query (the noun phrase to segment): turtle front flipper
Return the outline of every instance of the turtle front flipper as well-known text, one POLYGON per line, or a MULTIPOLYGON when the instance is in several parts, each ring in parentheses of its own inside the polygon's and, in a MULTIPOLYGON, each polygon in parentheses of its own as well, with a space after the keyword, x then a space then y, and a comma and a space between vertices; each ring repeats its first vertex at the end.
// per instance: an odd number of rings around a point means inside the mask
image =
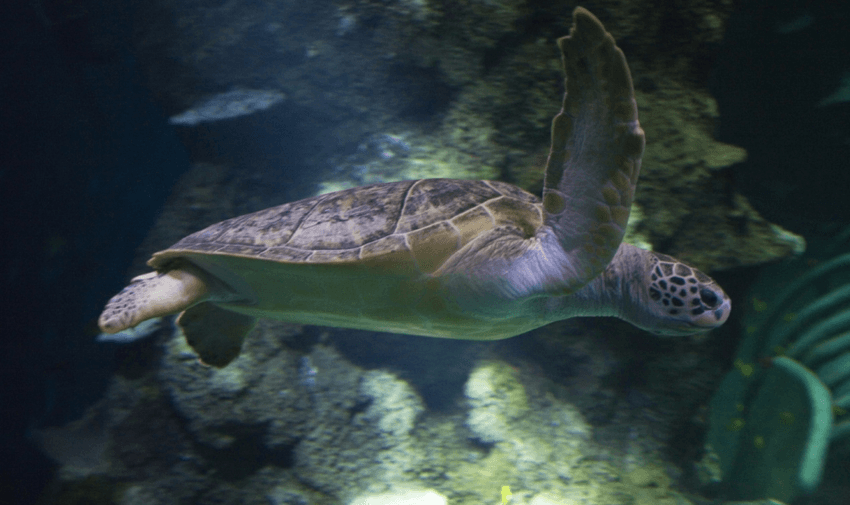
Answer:
POLYGON ((246 336, 255 325, 256 319, 252 317, 224 309, 209 302, 204 302, 190 308, 181 313, 177 320, 178 325, 184 333, 187 342, 199 356, 202 363, 220 368, 224 367, 239 355, 246 336))
POLYGON ((547 162, 543 197, 545 233, 552 233, 571 261, 563 275, 573 287, 580 287, 603 271, 615 254, 625 232, 645 144, 644 133, 639 124, 631 76, 625 57, 598 19, 579 6, 573 13, 574 25, 569 35, 558 40, 566 78, 566 89, 562 109, 553 121, 551 151, 547 162))

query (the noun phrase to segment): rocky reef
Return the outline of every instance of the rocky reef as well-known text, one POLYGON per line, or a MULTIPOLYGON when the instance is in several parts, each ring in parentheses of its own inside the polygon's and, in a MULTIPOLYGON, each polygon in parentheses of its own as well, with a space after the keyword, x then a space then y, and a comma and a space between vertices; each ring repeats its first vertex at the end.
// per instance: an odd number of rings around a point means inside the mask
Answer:
MULTIPOLYGON (((243 111, 246 117, 209 123, 183 121, 182 137, 197 161, 221 161, 222 151, 233 151, 234 160, 228 167, 241 182, 240 200, 253 199, 249 211, 322 192, 371 183, 430 177, 504 179, 539 193, 549 141, 549 123, 559 107, 563 80, 554 39, 569 32, 571 4, 515 1, 381 0, 320 1, 293 0, 285 2, 146 2, 138 16, 135 48, 152 91, 172 118, 199 110, 214 101, 215 111, 243 111), (253 138, 252 142, 230 148, 228 143, 237 138, 253 138), (234 96, 232 106, 221 103, 234 96)), ((636 203, 645 219, 633 224, 642 241, 708 271, 755 264, 803 252, 802 239, 764 220, 734 188, 735 165, 746 158, 745 150, 716 141, 713 134, 720 114, 704 83, 734 2, 691 2, 681 6, 614 0, 591 6, 625 50, 634 76, 642 125, 647 134, 647 148, 636 203)))
MULTIPOLYGON (((450 401, 439 408, 428 405, 434 399, 420 395, 422 381, 405 369, 362 368, 335 348, 339 340, 361 338, 413 353, 427 349, 420 344, 433 340, 407 336, 408 344, 386 336, 332 330, 316 334, 291 324, 264 322, 250 335, 242 355, 224 370, 201 365, 180 334, 172 330, 130 345, 147 345, 159 356, 154 370, 138 375, 129 366, 115 377, 103 401, 92 408, 89 416, 68 427, 54 429, 41 441, 62 465, 62 477, 53 488, 49 503, 70 503, 68 498, 95 486, 109 503, 254 503, 299 504, 380 503, 376 497, 396 493, 443 497, 451 504, 498 503, 502 486, 511 488, 511 504, 579 503, 690 503, 673 485, 681 471, 657 450, 663 442, 653 433, 667 430, 651 415, 656 400, 641 393, 621 405, 604 381, 615 361, 553 380, 516 348, 492 343, 465 355, 471 362, 464 384, 441 391, 450 401), (91 446, 86 459, 61 450, 69 441, 91 446), (624 407, 633 413, 615 423, 600 422, 598 416, 612 416, 624 407), (589 407, 608 396, 608 407, 589 407)), ((590 333, 575 338, 571 346, 575 363, 601 362, 606 345, 590 345, 590 333)), ((455 360, 448 355, 433 373, 450 375, 455 360)))

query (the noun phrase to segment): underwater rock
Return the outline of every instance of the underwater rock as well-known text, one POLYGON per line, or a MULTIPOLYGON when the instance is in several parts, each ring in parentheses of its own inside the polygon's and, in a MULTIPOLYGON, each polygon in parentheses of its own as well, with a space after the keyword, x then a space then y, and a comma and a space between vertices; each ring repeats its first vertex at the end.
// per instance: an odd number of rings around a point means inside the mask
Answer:
MULTIPOLYGON (((657 498, 633 503, 689 504, 671 491, 674 482, 662 479, 664 467, 658 466, 653 477, 640 479, 617 468, 625 454, 614 446, 599 447, 581 413, 567 401, 598 401, 598 397, 581 399, 582 390, 554 397, 552 380, 523 364, 513 366, 494 358, 476 364, 463 390, 455 391, 455 407, 444 411, 426 410, 414 387, 401 378, 410 371, 362 370, 323 342, 299 346, 295 327, 261 322, 243 354, 231 366, 237 372, 224 374, 199 364, 178 335, 166 342, 162 369, 134 382, 116 378, 107 397, 105 477, 115 485, 116 502, 122 505, 186 503, 269 503, 275 505, 326 505, 351 504, 386 494, 400 500, 399 490, 432 491, 452 505, 498 503, 500 487, 510 485, 515 504, 629 503, 628 497, 651 496, 657 498), (497 426, 485 422, 476 431, 500 441, 484 443, 469 428, 474 410, 510 420, 497 426), (299 368, 309 368, 310 385, 300 379, 299 368)), ((645 457, 630 455, 637 467, 650 465, 645 457)), ((652 422, 633 417, 631 423, 652 422)))
MULTIPOLYGON (((230 367, 220 370, 201 365, 181 334, 166 342, 166 351, 158 376, 163 388, 170 397, 175 409, 187 420, 187 427, 200 442, 219 449, 227 448, 249 434, 260 438, 269 449, 289 445, 305 431, 307 422, 310 417, 310 389, 298 381, 299 353, 280 345, 280 339, 293 334, 297 327, 266 322, 259 326, 246 348, 247 356, 234 361, 230 367)), ((335 369, 318 365, 320 369, 318 380, 328 379, 335 369)), ((313 352, 313 362, 321 361, 315 356, 321 350, 313 352)))
POLYGON ((234 183, 232 170, 224 166, 203 162, 193 164, 178 180, 155 222, 136 251, 129 274, 133 276, 149 271, 147 261, 153 253, 169 246, 188 234, 207 225, 211 222, 229 218, 238 212, 237 201, 239 193, 238 184, 234 183))
POLYGON ((738 164, 747 159, 747 153, 743 148, 720 142, 714 138, 714 125, 720 118, 716 100, 705 89, 694 89, 692 85, 666 79, 654 72, 634 70, 637 80, 642 78, 654 83, 651 91, 635 89, 642 127, 652 142, 648 142, 642 165, 640 188, 636 200, 645 218, 633 223, 636 231, 655 245, 664 244, 664 252, 701 269, 711 271, 758 264, 801 254, 805 248, 805 241, 800 237, 765 220, 734 187, 732 174, 738 164))
POLYGON ((60 465, 60 476, 64 479, 79 479, 93 475, 105 473, 109 467, 109 462, 107 456, 107 446, 109 438, 107 430, 107 415, 106 402, 102 400, 88 408, 82 417, 63 426, 31 430, 30 435, 42 451, 54 461, 60 465))
POLYGON ((595 490, 585 488, 579 489, 563 484, 577 479, 577 468, 589 449, 591 429, 577 410, 569 404, 547 396, 530 398, 521 380, 523 372, 501 361, 489 360, 477 364, 463 390, 469 404, 465 425, 472 433, 473 437, 489 449, 482 459, 460 463, 447 472, 455 486, 486 497, 494 482, 510 483, 515 502, 522 502, 521 490, 546 489, 564 496, 593 494, 595 490))
POLYGON ((408 383, 385 371, 377 370, 366 372, 346 361, 333 350, 319 346, 311 353, 312 361, 318 370, 316 392, 313 397, 312 420, 306 427, 307 431, 294 449, 295 473, 311 487, 333 496, 350 497, 365 492, 385 492, 388 486, 413 486, 416 482, 416 476, 424 458, 426 448, 416 444, 413 437, 416 418, 425 410, 422 401, 408 383), (323 372, 332 380, 332 374, 341 372, 348 376, 348 380, 333 382, 322 377, 323 372))

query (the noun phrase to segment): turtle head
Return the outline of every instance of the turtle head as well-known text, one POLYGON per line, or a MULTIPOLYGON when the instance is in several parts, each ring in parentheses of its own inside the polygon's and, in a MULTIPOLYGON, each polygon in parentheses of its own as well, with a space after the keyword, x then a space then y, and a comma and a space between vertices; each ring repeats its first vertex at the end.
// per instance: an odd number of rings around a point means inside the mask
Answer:
POLYGON ((646 331, 662 336, 682 336, 707 331, 720 326, 725 322, 731 312, 731 301, 719 285, 711 278, 695 268, 686 265, 672 257, 651 251, 640 250, 643 254, 641 271, 634 273, 644 278, 636 280, 630 290, 635 303, 632 308, 635 312, 630 320, 646 331))

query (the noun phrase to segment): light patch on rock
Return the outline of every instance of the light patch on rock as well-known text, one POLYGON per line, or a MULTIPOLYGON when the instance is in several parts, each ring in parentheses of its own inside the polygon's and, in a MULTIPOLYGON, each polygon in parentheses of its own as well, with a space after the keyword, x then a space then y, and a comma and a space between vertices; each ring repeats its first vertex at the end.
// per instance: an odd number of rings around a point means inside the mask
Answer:
POLYGON ((356 498, 349 503, 349 505, 447 505, 447 498, 443 495, 433 490, 413 490, 409 491, 404 491, 387 493, 356 498))
POLYGON ((528 406, 526 394, 524 388, 508 364, 497 362, 485 362, 474 369, 465 386, 465 392, 470 408, 466 424, 482 442, 489 443, 504 441, 510 439, 511 424, 526 413, 528 406))
POLYGON ((372 403, 366 411, 365 416, 375 421, 382 432, 391 433, 396 436, 407 436, 413 428, 418 415, 425 410, 420 398, 407 382, 396 377, 392 374, 378 370, 373 370, 365 374, 360 386, 360 393, 371 399, 372 403))
POLYGON ((243 372, 238 366, 231 366, 221 369, 211 369, 210 384, 211 389, 219 393, 225 393, 234 394, 240 392, 247 386, 243 372))
POLYGON ((576 505, 580 503, 572 500, 568 500, 561 498, 556 498, 550 495, 542 494, 533 497, 529 503, 529 505, 576 505))

